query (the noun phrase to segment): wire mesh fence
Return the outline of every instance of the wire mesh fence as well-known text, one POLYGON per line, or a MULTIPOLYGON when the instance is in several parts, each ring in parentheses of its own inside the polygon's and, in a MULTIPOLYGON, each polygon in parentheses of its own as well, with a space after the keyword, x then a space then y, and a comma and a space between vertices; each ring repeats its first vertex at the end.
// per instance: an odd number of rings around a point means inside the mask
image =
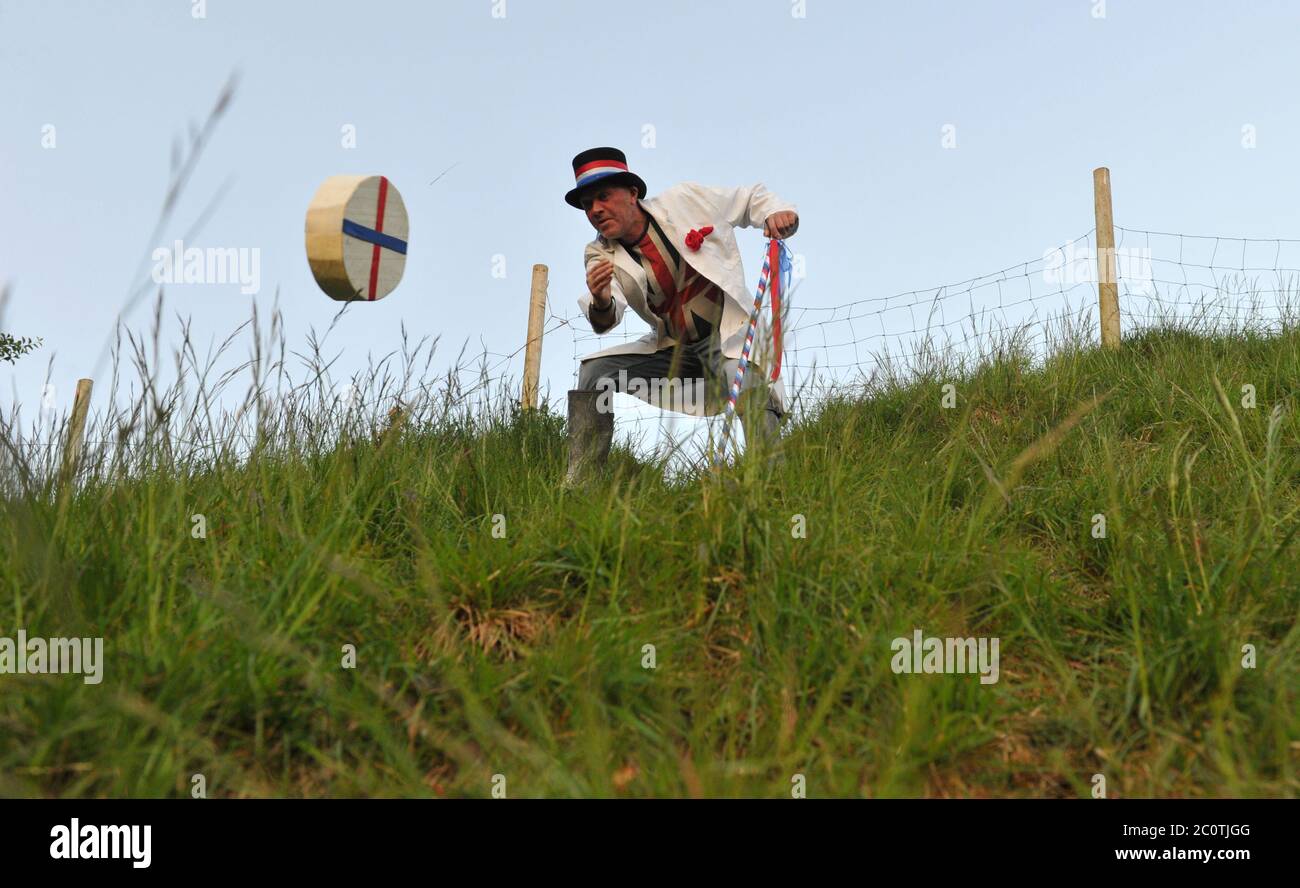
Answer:
MULTIPOLYGON (((1094 228, 1033 258, 961 281, 832 305, 804 304, 809 281, 799 273, 783 307, 783 374, 789 414, 797 418, 832 392, 870 393, 874 387, 970 365, 1007 347, 1031 361, 1041 361, 1063 342, 1096 344, 1099 266, 1094 228)), ((329 447, 340 435, 385 427, 397 409, 406 421, 477 421, 516 402, 524 345, 508 353, 484 351, 476 368, 457 367, 434 380, 414 379, 420 348, 408 354, 403 330, 403 374, 395 376, 383 365, 336 385, 319 351, 307 363, 310 379, 270 393, 264 390, 270 371, 284 372, 284 347, 278 365, 257 361, 253 391, 238 410, 213 419, 207 411, 231 373, 213 390, 132 393, 133 410, 93 416, 88 426, 83 475, 128 472, 159 446, 172 454, 183 448, 194 465, 246 453, 259 444, 268 411, 279 411, 288 436, 272 446, 291 448, 329 447)), ((1292 322, 1300 270, 1300 239, 1234 237, 1166 232, 1116 226, 1115 265, 1124 335, 1159 325, 1185 325, 1205 332, 1225 328, 1280 332, 1292 322)), ((698 417, 659 409, 629 395, 615 395, 616 439, 648 458, 666 460, 665 467, 698 464, 718 438, 722 416, 698 417)), ((53 476, 68 417, 42 410, 42 420, 22 435, 16 417, 0 418, 0 470, 12 481, 20 463, 29 478, 53 476)), ((582 356, 645 334, 631 312, 615 330, 596 335, 587 319, 576 313, 559 314, 548 298, 544 340, 549 351, 569 338, 575 387, 582 356)))

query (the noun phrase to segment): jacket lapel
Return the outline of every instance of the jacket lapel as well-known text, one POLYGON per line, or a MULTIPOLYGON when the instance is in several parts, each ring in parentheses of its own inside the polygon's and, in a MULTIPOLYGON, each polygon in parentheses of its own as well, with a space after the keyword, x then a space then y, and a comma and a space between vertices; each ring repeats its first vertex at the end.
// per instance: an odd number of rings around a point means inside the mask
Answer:
MULTIPOLYGON (((724 341, 733 334, 738 324, 743 326, 748 310, 744 302, 728 285, 731 281, 727 269, 715 268, 715 263, 710 254, 703 252, 692 252, 685 246, 685 234, 692 226, 680 227, 671 202, 664 194, 647 200, 638 201, 644 210, 652 215, 684 259, 706 278, 719 285, 726 298, 719 332, 724 341)), ((617 267, 629 275, 636 285, 637 293, 623 293, 631 308, 657 331, 656 337, 663 335, 662 323, 649 309, 646 301, 649 283, 644 269, 618 240, 610 240, 598 234, 598 241, 617 267)), ((697 220, 696 225, 714 224, 707 220, 697 220)))
POLYGON ((616 267, 622 270, 634 280, 643 293, 646 289, 648 282, 645 272, 639 263, 632 259, 631 255, 619 241, 607 239, 603 236, 597 236, 604 251, 609 254, 616 267))
MULTIPOLYGON (((718 266, 713 253, 703 250, 694 253, 685 245, 685 234, 694 227, 723 224, 703 218, 692 221, 683 215, 693 211, 688 207, 683 207, 681 214, 674 215, 675 209, 669 193, 652 199, 653 203, 642 202, 644 208, 652 212, 685 260, 699 273, 717 285, 724 294, 723 314, 719 326, 719 333, 724 342, 734 333, 738 326, 744 326, 749 313, 742 293, 735 290, 735 276, 730 270, 718 266)), ((743 291, 744 282, 741 276, 739 284, 743 291)))

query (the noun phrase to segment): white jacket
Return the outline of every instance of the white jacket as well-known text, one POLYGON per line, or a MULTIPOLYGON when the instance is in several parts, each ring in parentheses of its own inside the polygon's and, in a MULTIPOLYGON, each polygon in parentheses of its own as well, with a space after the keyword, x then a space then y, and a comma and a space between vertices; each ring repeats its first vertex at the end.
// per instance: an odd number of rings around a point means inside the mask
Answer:
MULTIPOLYGON (((733 227, 762 228, 767 217, 778 211, 796 211, 795 206, 768 192, 761 183, 742 188, 718 188, 687 181, 669 188, 658 196, 638 201, 658 222, 683 258, 702 276, 718 285, 726 296, 719 331, 722 352, 733 370, 741 356, 755 293, 748 289, 733 227), (710 225, 714 228, 696 253, 685 246, 687 232, 710 225)), ((640 339, 615 345, 586 356, 582 360, 618 354, 649 354, 672 345, 662 320, 650 310, 646 300, 647 280, 645 272, 619 241, 598 235, 584 250, 584 264, 587 270, 600 261, 613 260, 615 271, 610 281, 615 316, 611 330, 621 322, 628 305, 653 328, 640 339)), ((770 375, 770 292, 766 296, 746 378, 746 390, 751 383, 750 374, 770 375)), ((577 301, 583 316, 589 320, 594 297, 587 291, 577 301)), ((771 389, 783 412, 787 409, 782 379, 776 380, 771 389)), ((689 412, 699 416, 708 415, 702 402, 689 412)))

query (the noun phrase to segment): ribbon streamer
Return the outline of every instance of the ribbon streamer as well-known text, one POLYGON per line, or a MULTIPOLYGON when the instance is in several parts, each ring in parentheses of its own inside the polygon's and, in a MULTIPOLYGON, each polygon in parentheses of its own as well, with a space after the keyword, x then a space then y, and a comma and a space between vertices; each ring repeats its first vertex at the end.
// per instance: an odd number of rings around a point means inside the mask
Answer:
POLYGON ((792 265, 783 240, 771 238, 768 245, 742 352, 728 395, 721 441, 714 459, 714 466, 719 467, 723 463, 735 412, 735 407, 747 369, 765 294, 770 284, 772 292, 773 340, 776 353, 771 381, 775 381, 779 375, 782 351, 780 324, 780 295, 783 290, 788 292, 787 286, 792 265), (776 277, 771 276, 773 267, 777 270, 776 277))

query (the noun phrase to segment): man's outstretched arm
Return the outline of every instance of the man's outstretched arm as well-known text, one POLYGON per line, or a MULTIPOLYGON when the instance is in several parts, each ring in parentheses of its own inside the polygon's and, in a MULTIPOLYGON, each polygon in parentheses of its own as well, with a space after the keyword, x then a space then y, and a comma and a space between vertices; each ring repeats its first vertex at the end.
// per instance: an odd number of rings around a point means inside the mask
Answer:
POLYGON ((762 183, 736 188, 708 186, 692 182, 683 184, 696 191, 701 197, 714 206, 718 215, 734 227, 763 228, 765 236, 783 238, 793 235, 798 227, 798 217, 795 205, 783 200, 767 190, 762 183))
POLYGON ((587 292, 578 299, 579 308, 592 325, 593 331, 600 335, 616 326, 621 320, 627 305, 617 278, 613 271, 613 263, 607 259, 592 245, 588 245, 584 256, 587 272, 587 292))

